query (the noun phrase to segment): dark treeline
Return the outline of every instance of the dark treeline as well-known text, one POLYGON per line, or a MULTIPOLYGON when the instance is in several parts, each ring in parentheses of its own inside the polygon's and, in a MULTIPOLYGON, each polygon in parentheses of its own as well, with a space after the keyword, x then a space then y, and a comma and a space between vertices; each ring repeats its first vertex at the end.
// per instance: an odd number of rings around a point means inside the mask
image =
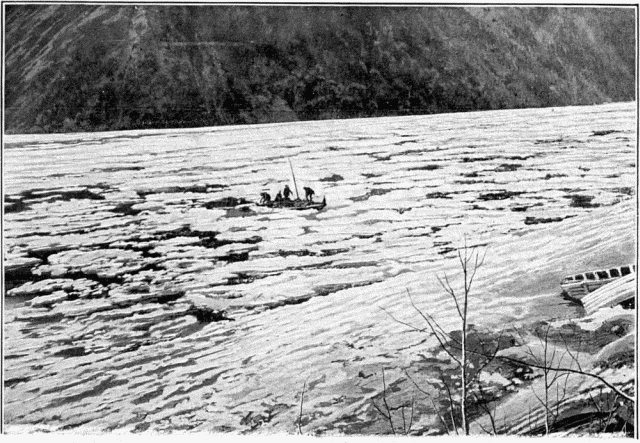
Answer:
POLYGON ((633 8, 554 8, 316 7, 152 6, 8 5, 6 12, 5 124, 8 132, 87 131, 144 128, 187 127, 300 120, 414 114, 629 101, 635 98, 635 20, 633 8))

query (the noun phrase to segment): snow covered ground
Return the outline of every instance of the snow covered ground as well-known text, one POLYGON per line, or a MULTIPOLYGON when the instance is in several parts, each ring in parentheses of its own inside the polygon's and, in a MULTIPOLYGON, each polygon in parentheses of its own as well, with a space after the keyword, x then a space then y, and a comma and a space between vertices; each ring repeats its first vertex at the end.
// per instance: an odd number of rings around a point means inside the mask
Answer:
MULTIPOLYGON (((301 390, 306 381, 303 422, 305 432, 373 432, 371 399, 382 391, 381 367, 388 368, 387 385, 428 352, 432 342, 386 315, 421 325, 406 293, 450 330, 456 328, 453 307, 435 278, 446 274, 456 281, 457 250, 465 241, 488 252, 475 284, 472 323, 485 328, 530 320, 579 316, 579 308, 559 298, 559 281, 566 273, 630 263, 635 259, 636 169, 635 102, 611 105, 176 130, 48 135, 5 136, 4 167, 5 213, 5 266, 4 333, 5 421, 14 432, 44 428, 106 431, 187 430, 206 432, 296 432, 301 390), (322 212, 274 210, 223 198, 258 200, 260 191, 274 193, 290 181, 288 159, 294 164, 298 187, 311 186, 328 204, 322 212)), ((425 409, 421 421, 433 420, 425 409)))

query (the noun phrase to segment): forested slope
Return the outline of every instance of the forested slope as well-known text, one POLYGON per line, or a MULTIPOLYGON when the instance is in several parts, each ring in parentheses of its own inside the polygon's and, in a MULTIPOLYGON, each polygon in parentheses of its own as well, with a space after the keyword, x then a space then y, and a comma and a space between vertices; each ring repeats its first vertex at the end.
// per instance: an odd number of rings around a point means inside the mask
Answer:
POLYGON ((629 101, 635 98, 635 21, 634 8, 448 8, 170 6, 7 5, 5 17, 5 123, 7 132, 42 132, 202 126, 283 121, 600 103, 611 101, 629 101))

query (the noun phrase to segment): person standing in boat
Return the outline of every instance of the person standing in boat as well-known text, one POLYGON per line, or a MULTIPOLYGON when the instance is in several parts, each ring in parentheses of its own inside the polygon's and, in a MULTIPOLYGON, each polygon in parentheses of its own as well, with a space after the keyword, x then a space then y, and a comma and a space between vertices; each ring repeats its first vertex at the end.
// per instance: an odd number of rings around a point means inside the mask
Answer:
POLYGON ((315 194, 314 190, 309 187, 304 187, 305 195, 305 197, 306 201, 311 202, 313 202, 313 195, 315 194))
POLYGON ((290 200, 290 196, 292 193, 288 185, 285 185, 283 193, 284 199, 284 200, 288 201, 290 200))

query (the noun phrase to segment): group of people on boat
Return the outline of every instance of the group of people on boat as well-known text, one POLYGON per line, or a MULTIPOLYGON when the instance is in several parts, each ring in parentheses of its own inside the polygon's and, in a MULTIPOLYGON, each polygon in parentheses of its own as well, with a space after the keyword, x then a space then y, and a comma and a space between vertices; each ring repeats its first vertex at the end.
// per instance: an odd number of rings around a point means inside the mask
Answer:
MULTIPOLYGON (((278 192, 273 200, 277 203, 290 202, 291 200, 292 192, 288 185, 285 185, 284 190, 278 192)), ((305 201, 312 203, 313 201, 313 195, 315 195, 314 190, 309 187, 304 187, 305 195, 305 201)), ((273 201, 272 200, 270 194, 266 192, 261 192, 261 197, 260 204, 267 204, 273 201)))

